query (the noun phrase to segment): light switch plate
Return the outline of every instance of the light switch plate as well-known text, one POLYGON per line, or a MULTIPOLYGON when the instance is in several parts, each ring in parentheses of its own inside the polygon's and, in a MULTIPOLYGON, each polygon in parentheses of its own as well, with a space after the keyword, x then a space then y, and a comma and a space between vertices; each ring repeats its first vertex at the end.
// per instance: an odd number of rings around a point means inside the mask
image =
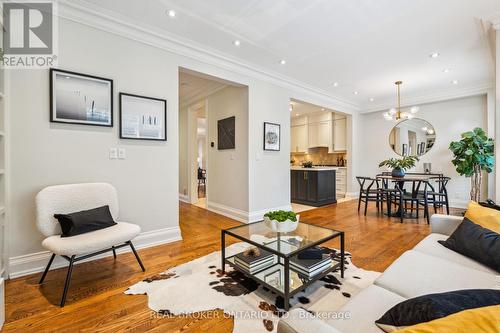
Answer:
POLYGON ((126 157, 126 152, 125 148, 119 148, 118 151, 118 158, 121 159, 125 159, 126 157))
POLYGON ((117 159, 118 157, 118 152, 117 148, 110 148, 109 151, 109 158, 112 159, 117 159))

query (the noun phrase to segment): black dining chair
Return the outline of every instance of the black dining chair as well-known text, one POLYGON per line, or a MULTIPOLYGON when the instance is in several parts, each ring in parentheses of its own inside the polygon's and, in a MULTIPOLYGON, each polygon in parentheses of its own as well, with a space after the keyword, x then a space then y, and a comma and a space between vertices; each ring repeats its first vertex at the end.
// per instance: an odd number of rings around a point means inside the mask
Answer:
POLYGON ((358 202, 358 213, 361 207, 361 202, 365 202, 364 212, 365 217, 367 214, 368 202, 376 202, 377 211, 380 211, 381 197, 380 187, 379 180, 374 178, 368 177, 363 177, 357 176, 356 178, 359 184, 360 188, 360 192, 358 202))
POLYGON ((449 215, 450 213, 448 192, 447 191, 447 186, 451 178, 444 176, 438 176, 434 177, 430 177, 428 182, 426 182, 424 189, 425 194, 424 197, 425 200, 429 205, 432 204, 434 209, 434 213, 437 213, 437 208, 444 206, 446 209, 446 214, 449 215))

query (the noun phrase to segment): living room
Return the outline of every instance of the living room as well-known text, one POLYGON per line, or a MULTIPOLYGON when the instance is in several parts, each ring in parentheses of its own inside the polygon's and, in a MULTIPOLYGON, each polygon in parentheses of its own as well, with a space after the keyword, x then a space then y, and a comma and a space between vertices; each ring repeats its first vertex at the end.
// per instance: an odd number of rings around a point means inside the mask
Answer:
POLYGON ((493 160, 500 150, 494 143, 500 132, 500 4, 496 0, 399 1, 341 3, 325 1, 207 1, 61 0, 36 2, 4 1, 3 65, 0 77, 0 125, 1 319, 4 332, 152 331, 175 332, 392 332, 499 332, 499 215, 493 202, 500 202, 500 165, 493 160), (182 127, 190 120, 184 111, 200 105, 213 112, 206 130, 206 207, 193 205, 198 197, 197 156, 187 149, 182 127), (221 103, 216 88, 195 101, 182 99, 186 73, 240 87, 243 103, 221 103), (316 193, 305 211, 297 212, 293 186, 294 167, 309 190, 327 193, 323 202, 316 193), (311 121, 317 113, 307 113, 307 123, 295 123, 294 103, 309 105, 331 118, 311 121), (306 149, 298 151, 293 126, 306 124, 306 149), (408 130, 404 125, 417 120, 425 121, 408 130), (427 310, 415 315, 418 301, 427 310))

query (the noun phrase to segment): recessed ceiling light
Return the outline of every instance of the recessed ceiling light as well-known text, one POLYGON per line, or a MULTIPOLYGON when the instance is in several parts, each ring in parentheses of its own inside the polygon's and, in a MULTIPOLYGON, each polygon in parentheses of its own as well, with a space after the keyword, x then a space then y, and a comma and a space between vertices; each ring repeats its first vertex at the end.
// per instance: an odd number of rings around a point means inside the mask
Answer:
POLYGON ((429 57, 434 58, 436 58, 440 56, 440 53, 436 52, 434 52, 430 54, 429 57))
POLYGON ((171 9, 167 11, 168 16, 172 18, 174 18, 176 16, 176 12, 173 10, 171 9))
POLYGON ((360 93, 358 91, 354 91, 353 93, 354 95, 358 95, 360 93))
POLYGON ((338 87, 339 83, 338 82, 334 82, 333 85, 334 87, 338 87))
POLYGON ((234 40, 233 43, 233 45, 238 46, 240 46, 241 43, 240 40, 234 40))
POLYGON ((325 111, 325 108, 321 108, 321 111, 325 111))
POLYGON ((369 101, 372 102, 374 101, 374 98, 370 98, 369 101))
POLYGON ((282 61, 281 59, 279 63, 282 65, 285 65, 286 64, 286 60, 282 59, 282 61))
POLYGON ((450 82, 454 85, 458 85, 459 83, 459 81, 457 80, 453 80, 450 82))
POLYGON ((299 116, 301 114, 297 113, 296 116, 299 116))
POLYGON ((444 73, 448 73, 452 70, 448 68, 445 68, 445 70, 444 68, 442 72, 444 73))

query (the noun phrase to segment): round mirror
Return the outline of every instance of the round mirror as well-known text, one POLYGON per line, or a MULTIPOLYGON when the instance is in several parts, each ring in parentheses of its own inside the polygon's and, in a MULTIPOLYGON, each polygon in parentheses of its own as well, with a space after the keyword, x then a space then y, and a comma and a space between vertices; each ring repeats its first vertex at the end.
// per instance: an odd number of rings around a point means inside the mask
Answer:
POLYGON ((433 146, 435 142, 436 134, 433 126, 428 122, 422 119, 415 118, 409 119, 400 122, 394 126, 389 136, 389 144, 395 153, 401 156, 421 156, 427 153, 433 146))

